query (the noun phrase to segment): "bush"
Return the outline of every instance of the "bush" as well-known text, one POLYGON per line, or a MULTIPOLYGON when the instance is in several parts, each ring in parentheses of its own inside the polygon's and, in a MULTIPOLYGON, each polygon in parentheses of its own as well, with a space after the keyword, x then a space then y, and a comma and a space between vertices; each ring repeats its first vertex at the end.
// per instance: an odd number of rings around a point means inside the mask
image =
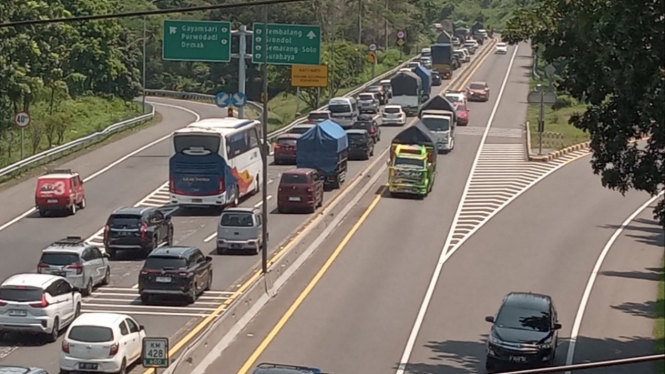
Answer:
POLYGON ((552 109, 556 110, 577 105, 577 101, 575 99, 568 95, 560 95, 559 97, 558 95, 556 102, 552 105, 552 109))

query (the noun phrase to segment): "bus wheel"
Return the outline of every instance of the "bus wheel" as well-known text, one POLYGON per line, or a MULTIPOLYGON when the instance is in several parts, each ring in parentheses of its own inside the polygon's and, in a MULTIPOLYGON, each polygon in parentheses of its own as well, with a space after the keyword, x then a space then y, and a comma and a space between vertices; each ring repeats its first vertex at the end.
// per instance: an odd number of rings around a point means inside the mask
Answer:
POLYGON ((261 182, 259 176, 257 175, 255 179, 256 187, 254 191, 254 194, 258 194, 261 190, 261 182))
POLYGON ((239 206, 239 197, 240 193, 238 185, 235 185, 235 189, 234 198, 232 205, 232 207, 236 207, 239 206))

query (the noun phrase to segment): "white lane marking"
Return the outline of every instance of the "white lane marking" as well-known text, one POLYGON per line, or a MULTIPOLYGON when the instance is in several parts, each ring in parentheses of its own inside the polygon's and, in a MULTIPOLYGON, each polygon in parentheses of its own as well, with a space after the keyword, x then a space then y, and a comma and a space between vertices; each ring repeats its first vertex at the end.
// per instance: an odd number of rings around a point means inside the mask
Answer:
POLYGON ((132 289, 138 289, 139 284, 138 283, 134 285, 133 284, 132 289))
POLYGON ((204 239, 204 243, 207 243, 214 239, 216 237, 217 233, 216 232, 212 234, 208 237, 204 239))
POLYGON ((456 225, 473 176, 473 173, 479 160, 485 142, 488 136, 492 122, 500 104, 519 46, 516 46, 514 50, 494 107, 488 121, 477 151, 457 210, 447 238, 446 242, 441 251, 440 257, 436 266, 421 306, 408 339, 397 369, 395 374, 404 374, 409 360, 412 353, 420 330, 440 276, 442 268, 448 257, 447 250, 452 239, 453 229, 456 225))
MULTIPOLYGON (((262 206, 263 205, 263 201, 260 201, 254 205, 254 208, 258 208, 262 206)), ((268 195, 266 199, 269 200, 272 198, 272 195, 268 195)))
MULTIPOLYGON (((86 178, 82 180, 85 183, 108 171, 112 168, 141 152, 169 138, 172 135, 168 135, 160 138, 138 149, 124 156, 86 178)), ((5 229, 16 223, 36 211, 36 208, 33 207, 10 221, 0 226, 0 231, 5 229)), ((199 114, 187 108, 174 105, 146 101, 148 102, 146 103, 179 109, 194 115, 197 122, 201 118, 199 114)))
MULTIPOLYGON (((134 295, 136 294, 134 290, 129 288, 117 287, 116 288, 112 287, 103 287, 93 292, 93 294, 98 293, 102 293, 106 294, 108 293, 104 291, 118 291, 123 292, 123 291, 130 295, 134 295)), ((211 294, 230 295, 234 294, 234 292, 224 291, 205 291, 205 294, 211 294)))
MULTIPOLYGON (((573 363, 577 339, 587 305, 598 274, 608 253, 615 242, 627 226, 640 214, 654 202, 665 194, 665 191, 651 198, 628 217, 614 233, 610 238, 601 252, 591 273, 583 295, 575 318, 570 337, 570 343, 568 349, 565 365, 572 365, 573 363)), ((567 370, 566 374, 570 374, 572 372, 567 370)))
MULTIPOLYGON (((198 313, 174 313, 166 312, 148 311, 144 312, 140 311, 129 311, 125 314, 140 315, 149 315, 167 317, 193 317, 204 318, 210 315, 211 313, 204 314, 198 313)), ((84 313, 118 313, 118 310, 98 310, 82 309, 81 311, 84 313)))

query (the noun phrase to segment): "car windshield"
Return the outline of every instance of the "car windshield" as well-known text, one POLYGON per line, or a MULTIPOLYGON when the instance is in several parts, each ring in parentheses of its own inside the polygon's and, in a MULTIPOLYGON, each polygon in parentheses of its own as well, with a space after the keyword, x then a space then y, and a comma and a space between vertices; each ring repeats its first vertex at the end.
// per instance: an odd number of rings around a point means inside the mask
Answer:
POLYGON ((360 94, 359 97, 359 99, 364 101, 367 100, 373 100, 373 95, 369 94, 360 94))
POLYGON ((401 110, 401 108, 391 107, 387 107, 384 109, 384 113, 395 114, 399 114, 401 110))
POLYGON ((41 258, 40 263, 57 266, 64 266, 69 265, 78 261, 79 261, 78 255, 70 253, 62 253, 51 252, 47 253, 43 253, 41 258))
POLYGON ((71 340, 89 343, 97 343, 108 342, 113 341, 113 332, 110 328, 106 327, 98 326, 73 326, 69 332, 68 337, 71 340))
POLYGON ((477 83, 475 83, 470 85, 470 89, 475 90, 483 90, 485 89, 485 85, 477 83))
POLYGON ((394 166, 399 167, 405 167, 420 168, 424 167, 424 165, 425 161, 421 159, 407 158, 403 157, 396 157, 394 162, 394 166))
POLYGON ((451 102, 451 103, 460 102, 462 100, 460 96, 456 95, 445 95, 445 98, 451 102))
POLYGON ((422 120, 423 124, 431 131, 436 132, 448 131, 450 128, 450 120, 446 117, 424 117, 422 120))
POLYGON ((27 302, 40 301, 43 294, 43 290, 39 288, 22 286, 20 287, 0 287, 0 300, 18 302, 27 302))
POLYGON ((350 133, 351 134, 346 134, 348 135, 349 143, 353 145, 364 145, 366 141, 366 138, 364 134, 350 133))
POLYGON ((550 330, 550 315, 546 312, 528 309, 505 306, 500 310, 495 323, 497 327, 530 331, 549 332, 550 330))
POLYGON ((149 256, 146 260, 144 264, 144 269, 156 269, 158 270, 170 268, 174 269, 187 268, 187 260, 183 258, 167 256, 162 257, 158 256, 149 256))
POLYGON ((297 126, 293 128, 289 131, 289 132, 293 134, 303 134, 308 131, 311 127, 307 127, 303 126, 301 127, 297 126))
POLYGON ((280 183, 287 184, 305 184, 309 183, 307 175, 301 174, 283 174, 280 183))
POLYGON ((254 225, 251 213, 224 213, 221 218, 221 226, 232 227, 251 227, 254 225))
POLYGON ((110 218, 109 226, 112 228, 119 228, 134 229, 139 227, 141 220, 139 216, 131 215, 115 215, 110 218))

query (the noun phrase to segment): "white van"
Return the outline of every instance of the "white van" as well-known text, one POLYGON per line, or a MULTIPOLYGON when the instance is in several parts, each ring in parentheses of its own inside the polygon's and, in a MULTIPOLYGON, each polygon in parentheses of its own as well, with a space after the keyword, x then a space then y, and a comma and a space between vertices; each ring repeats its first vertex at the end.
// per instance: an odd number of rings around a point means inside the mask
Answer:
POLYGON ((354 98, 342 97, 338 97, 330 100, 328 105, 328 109, 332 116, 332 120, 344 128, 351 128, 358 118, 359 114, 358 102, 354 98))
POLYGON ((423 48, 421 51, 421 58, 424 57, 430 57, 431 59, 431 48, 427 47, 428 48, 423 48))
POLYGON ((436 147, 438 152, 447 153, 454 149, 455 141, 455 128, 456 130, 455 115, 453 112, 442 110, 426 110, 422 112, 421 122, 428 128, 435 138, 437 142, 436 147))

